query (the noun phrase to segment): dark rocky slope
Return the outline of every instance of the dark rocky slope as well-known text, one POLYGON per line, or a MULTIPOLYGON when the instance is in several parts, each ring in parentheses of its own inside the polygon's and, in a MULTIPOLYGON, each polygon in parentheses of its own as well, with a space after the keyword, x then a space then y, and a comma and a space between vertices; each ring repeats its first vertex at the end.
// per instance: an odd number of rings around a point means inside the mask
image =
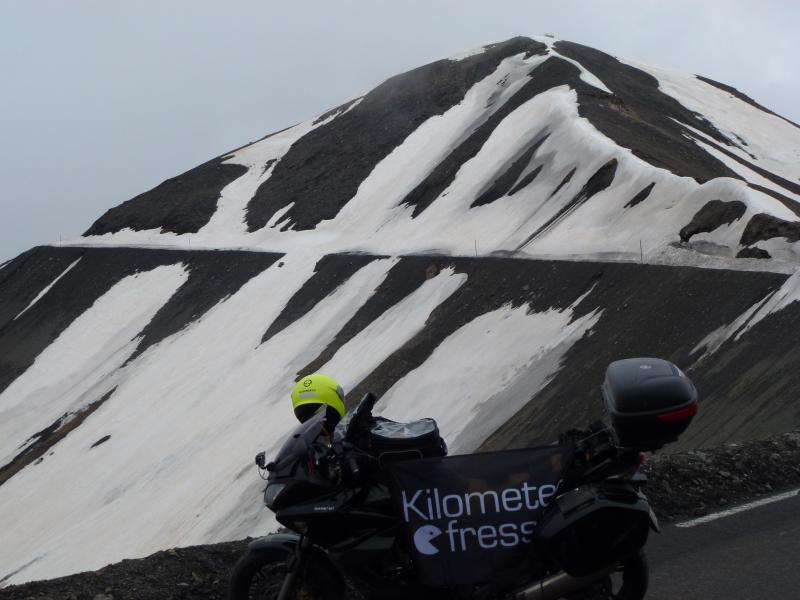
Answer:
MULTIPOLYGON (((573 320, 597 310, 601 315, 593 329, 569 350, 558 373, 539 393, 535 390, 517 415, 488 438, 483 447, 490 450, 537 443, 551 438, 561 429, 578 426, 600 414, 597 392, 606 364, 619 358, 641 355, 661 356, 676 362, 696 380, 704 405, 694 427, 681 442, 683 449, 783 431, 800 424, 794 405, 800 370, 800 357, 793 350, 800 341, 800 333, 793 325, 800 316, 798 302, 770 315, 737 340, 724 343, 716 353, 699 361, 693 350, 707 334, 731 322, 780 286, 787 279, 783 274, 617 263, 524 260, 494 257, 447 257, 430 255, 402 257, 375 292, 347 322, 335 324, 339 331, 330 345, 297 374, 320 367, 339 348, 429 278, 448 267, 467 275, 466 283, 432 312, 424 328, 383 362, 349 394, 352 400, 368 389, 380 395, 425 361, 448 336, 479 316, 502 307, 527 305, 532 312, 567 308, 590 291, 574 309, 573 320)), ((184 263, 191 272, 188 280, 142 331, 137 354, 200 318, 209 308, 237 290, 243 283, 278 260, 278 254, 224 251, 173 251, 125 248, 39 248, 23 255, 4 271, 0 299, 0 391, 22 372, 70 322, 125 275, 164 264, 184 263), (79 256, 82 260, 39 301, 16 321, 12 318, 47 283, 40 270, 52 275, 79 256)), ((318 302, 376 257, 344 254, 323 257, 311 279, 294 296, 264 334, 265 340, 309 312, 318 302)))
POLYGON ((165 181, 154 188, 127 201, 107 211, 88 229, 85 235, 100 235, 121 230, 127 227, 138 230, 158 229, 162 232, 183 233, 196 232, 208 222, 216 209, 217 203, 221 190, 228 184, 245 173, 248 169, 240 165, 224 164, 225 156, 211 160, 183 174, 165 181))

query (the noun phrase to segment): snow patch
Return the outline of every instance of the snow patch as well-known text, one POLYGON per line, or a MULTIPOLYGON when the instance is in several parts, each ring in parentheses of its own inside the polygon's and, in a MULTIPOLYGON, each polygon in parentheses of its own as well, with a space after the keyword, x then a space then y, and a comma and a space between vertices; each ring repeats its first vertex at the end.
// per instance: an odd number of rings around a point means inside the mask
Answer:
MULTIPOLYGON (((126 277, 116 284, 64 330, 36 359, 32 365, 0 394, 0 464, 5 464, 30 442, 30 437, 55 422, 65 414, 75 412, 100 399, 106 392, 114 387, 120 368, 139 344, 137 336, 188 277, 184 265, 178 264, 158 268, 126 277)), ((18 510, 3 509, 4 514, 17 513, 18 510)))
POLYGON ((441 271, 436 277, 427 280, 416 290, 384 313, 337 351, 336 355, 318 371, 332 374, 346 390, 352 389, 393 353, 422 330, 432 311, 462 286, 467 280, 467 274, 457 274, 451 267, 441 271))
POLYGON ((554 45, 558 41, 553 35, 547 34, 542 35, 529 36, 534 40, 538 42, 544 44, 547 48, 548 53, 551 52, 554 45))
MULTIPOLYGON (((521 54, 503 60, 494 72, 470 88, 461 102, 443 114, 428 119, 377 165, 360 186, 356 194, 332 221, 325 221, 317 227, 320 232, 348 231, 356 233, 350 239, 358 240, 355 247, 370 251, 380 246, 382 251, 393 242, 399 241, 395 235, 383 230, 384 225, 392 226, 395 221, 409 222, 412 208, 399 205, 403 199, 470 134, 508 101, 525 83, 525 74, 534 66, 542 63, 546 57, 535 56, 525 60, 521 54)), ((398 253, 396 248, 391 254, 398 253)))
POLYGON ((771 258, 773 263, 780 261, 794 266, 792 273, 796 269, 796 265, 799 261, 800 257, 800 241, 791 243, 784 237, 776 237, 766 240, 762 240, 753 245, 768 252, 771 258))
POLYGON ((579 62, 571 58, 562 55, 552 49, 548 49, 551 56, 557 57, 576 66, 580 71, 579 78, 586 83, 609 94, 613 95, 613 92, 595 75, 588 70, 579 62))
POLYGON ((791 181, 797 181, 800 176, 800 130, 779 117, 759 109, 723 90, 700 80, 695 76, 645 64, 626 59, 619 59, 623 62, 653 75, 659 82, 659 89, 676 100, 685 107, 707 119, 714 127, 736 144, 731 150, 759 166, 791 181))
POLYGON ((16 320, 26 312, 34 305, 63 277, 82 259, 79 258, 73 262, 45 288, 30 302, 28 306, 16 315, 13 320, 16 320))
MULTIPOLYGON (((693 127, 679 122, 684 127, 692 131, 696 136, 686 136, 706 152, 721 162, 748 182, 762 186, 797 201, 800 207, 800 198, 797 194, 766 178, 757 172, 720 151, 711 145, 712 140, 706 135, 693 127)), ((770 211, 779 211, 783 214, 792 215, 787 217, 771 212, 769 213, 787 220, 798 220, 798 216, 779 201, 769 196, 765 196, 769 198, 768 205, 773 206, 770 211)), ((742 157, 746 160, 750 160, 749 157, 742 157)), ((769 212, 765 208, 764 212, 769 212)))
POLYGON ((720 328, 709 334, 691 352, 696 353, 704 349, 703 357, 714 353, 728 340, 738 341, 742 335, 768 316, 781 310, 800 299, 800 271, 795 271, 783 284, 780 288, 752 306, 731 323, 720 328))
POLYGON ((454 54, 448 57, 448 60, 455 61, 461 61, 469 57, 485 53, 487 47, 483 46, 475 48, 454 54))
POLYGON ((314 129, 328 122, 335 116, 318 123, 313 120, 309 120, 243 148, 226 160, 224 164, 238 164, 248 167, 248 171, 225 187, 221 192, 217 205, 217 209, 207 224, 195 236, 200 241, 232 233, 244 234, 248 231, 245 219, 247 206, 261 184, 270 177, 277 163, 289 150, 294 143, 314 129))
POLYGON ((291 202, 285 206, 279 209, 273 214, 267 223, 265 227, 271 228, 276 226, 282 221, 284 216, 295 206, 295 202, 291 202))
POLYGON ((442 434, 451 446, 451 453, 468 452, 476 448, 483 440, 527 402, 555 375, 567 350, 597 322, 601 313, 596 311, 573 321, 574 309, 581 299, 567 309, 554 309, 532 314, 528 305, 514 307, 507 305, 478 317, 455 332, 441 343, 425 362, 391 387, 379 402, 375 412, 399 421, 409 421, 426 415, 437 420, 442 434))

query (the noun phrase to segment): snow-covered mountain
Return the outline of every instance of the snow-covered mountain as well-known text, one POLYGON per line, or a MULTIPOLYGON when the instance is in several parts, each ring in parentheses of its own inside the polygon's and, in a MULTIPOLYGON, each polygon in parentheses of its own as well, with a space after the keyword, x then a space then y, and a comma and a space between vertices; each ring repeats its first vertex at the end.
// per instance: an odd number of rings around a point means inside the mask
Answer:
POLYGON ((0 268, 0 585, 81 571, 172 546, 233 539, 265 532, 273 523, 258 497, 262 484, 250 463, 257 450, 272 450, 294 423, 287 394, 298 375, 317 370, 338 378, 354 401, 367 388, 384 396, 378 408, 393 419, 436 417, 454 452, 546 442, 560 430, 600 416, 596 390, 608 361, 631 355, 657 355, 673 359, 695 379, 703 397, 702 412, 680 445, 690 447, 791 429, 800 423, 795 401, 800 283, 800 128, 723 84, 614 58, 594 49, 548 38, 514 38, 401 74, 335 109, 208 162, 108 211, 80 238, 59 247, 36 247, 0 268))

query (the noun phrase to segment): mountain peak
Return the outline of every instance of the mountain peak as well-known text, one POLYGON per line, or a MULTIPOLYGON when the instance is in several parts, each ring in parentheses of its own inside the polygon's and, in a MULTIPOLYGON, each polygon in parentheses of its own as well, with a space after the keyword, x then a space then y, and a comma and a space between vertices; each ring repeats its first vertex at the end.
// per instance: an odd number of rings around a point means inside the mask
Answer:
MULTIPOLYGON (((741 256, 765 255, 794 263, 793 249, 761 228, 757 243, 742 237, 756 215, 765 215, 794 232, 800 211, 800 132, 797 127, 724 84, 618 59, 587 46, 543 36, 517 37, 437 61, 388 79, 366 94, 316 117, 210 161, 112 209, 95 222, 77 243, 190 244, 196 247, 245 247, 282 251, 300 246, 329 251, 367 251, 394 254, 434 250, 447 254, 499 253, 523 256, 597 257, 691 263, 741 256), (680 235, 704 207, 711 201, 742 202, 746 209, 735 222, 707 223, 706 230, 686 238, 680 235), (601 191, 587 184, 613 159, 618 168, 601 191)), ((752 259, 738 261, 751 269, 752 259)))

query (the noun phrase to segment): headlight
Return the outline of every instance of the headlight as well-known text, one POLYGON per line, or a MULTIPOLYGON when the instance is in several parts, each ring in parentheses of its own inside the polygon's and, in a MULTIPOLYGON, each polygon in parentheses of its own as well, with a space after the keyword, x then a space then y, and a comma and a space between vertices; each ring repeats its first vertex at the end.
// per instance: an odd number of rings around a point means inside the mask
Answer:
POLYGON ((264 501, 266 505, 269 509, 274 511, 274 505, 276 500, 282 492, 287 485, 283 483, 269 483, 266 488, 264 495, 264 501))

